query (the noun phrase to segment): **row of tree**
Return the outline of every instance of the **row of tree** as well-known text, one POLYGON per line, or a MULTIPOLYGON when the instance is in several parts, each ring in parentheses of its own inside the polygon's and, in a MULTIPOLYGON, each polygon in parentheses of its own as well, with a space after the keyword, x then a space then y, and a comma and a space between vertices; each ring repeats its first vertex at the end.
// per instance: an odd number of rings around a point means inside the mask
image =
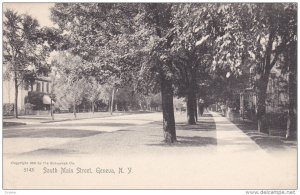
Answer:
MULTIPOLYGON (((67 106, 72 107, 76 116, 76 107, 82 102, 83 98, 87 98, 91 102, 93 111, 95 102, 100 99, 107 102, 113 106, 112 93, 114 86, 109 84, 109 80, 115 80, 105 71, 91 74, 83 73, 82 67, 87 65, 88 61, 83 60, 80 56, 72 54, 68 52, 62 52, 70 47, 69 36, 63 35, 61 30, 53 28, 44 27, 40 27, 37 20, 26 14, 19 14, 12 10, 5 10, 3 38, 4 58, 4 79, 13 79, 15 84, 15 100, 14 113, 16 118, 18 118, 18 97, 19 87, 32 86, 38 76, 45 76, 49 75, 51 78, 51 94, 53 102, 60 99, 64 102, 68 102, 67 106), (51 56, 52 51, 63 51, 55 54, 51 56), (99 80, 100 73, 103 78, 99 80), (48 64, 49 59, 53 60, 48 64)), ((120 92, 116 94, 119 102, 124 100, 121 96, 122 88, 120 92)), ((140 106, 146 103, 146 107, 150 108, 150 101, 146 102, 139 102, 140 106)), ((139 98, 150 100, 154 95, 147 97, 141 97, 139 98)), ((113 107, 111 105, 108 109, 112 111, 113 107)), ((51 107, 51 111, 55 109, 51 107)), ((86 66, 84 71, 87 71, 86 66)), ((52 112, 50 113, 54 117, 52 112)))
MULTIPOLYGON (((266 92, 271 69, 277 64, 281 64, 280 68, 290 73, 290 107, 289 114, 291 129, 295 131, 296 117, 296 82, 296 66, 297 24, 296 20, 297 10, 296 4, 290 3, 261 4, 241 3, 237 4, 219 3, 173 3, 114 4, 96 3, 56 3, 51 10, 51 19, 60 28, 44 30, 46 36, 37 35, 37 40, 44 36, 43 43, 47 40, 47 46, 60 50, 66 50, 74 56, 73 60, 60 63, 59 67, 71 65, 65 73, 67 82, 75 82, 83 78, 94 78, 98 84, 109 84, 112 88, 112 94, 119 88, 130 85, 140 93, 145 94, 161 92, 164 137, 166 142, 171 143, 176 141, 176 136, 173 101, 173 96, 185 97, 187 102, 188 124, 195 124, 197 119, 197 101, 200 97, 204 99, 215 100, 226 93, 226 89, 233 89, 224 99, 231 99, 235 89, 241 87, 237 83, 243 83, 247 70, 252 67, 255 71, 255 87, 258 102, 257 109, 258 130, 264 133, 267 129, 266 110, 266 92)), ((23 63, 11 57, 15 54, 11 52, 7 59, 17 73, 17 65, 23 63)), ((11 22, 7 22, 6 30, 11 33, 15 33, 11 27, 11 22)), ((8 40, 10 36, 3 34, 8 40)), ((15 13, 8 11, 11 15, 15 13)))
MULTIPOLYGON (((153 84, 146 89, 152 89, 157 83, 161 92, 165 138, 168 143, 176 140, 176 136, 173 106, 173 95, 186 96, 187 103, 188 123, 194 125, 196 118, 197 87, 213 77, 204 75, 214 75, 225 70, 226 78, 243 75, 243 70, 254 66, 256 77, 255 87, 258 101, 257 112, 258 130, 265 133, 267 129, 266 110, 266 94, 270 71, 280 59, 284 59, 284 67, 296 67, 295 47, 297 39, 296 34, 296 18, 297 10, 295 4, 171 4, 161 4, 153 3, 151 4, 56 4, 52 11, 52 17, 62 30, 69 32, 74 46, 72 50, 88 60, 106 61, 99 64, 109 67, 112 73, 122 80, 125 76, 133 79, 143 87, 145 82, 153 84), (133 74, 139 71, 139 75, 133 74)), ((289 111, 292 120, 295 115, 295 109, 289 111)), ((291 94, 291 107, 295 108, 295 102, 291 94)), ((293 88, 291 93, 296 93, 293 88)))
POLYGON ((100 80, 96 80, 100 77, 91 76, 90 74, 86 74, 82 68, 88 66, 88 62, 79 57, 67 52, 62 51, 52 56, 51 66, 52 68, 51 76, 52 84, 51 93, 56 103, 56 107, 72 108, 75 118, 76 118, 77 107, 82 104, 86 106, 86 102, 90 103, 91 110, 94 114, 95 104, 99 101, 101 101, 103 105, 107 105, 107 109, 105 109, 111 113, 115 110, 125 111, 134 110, 151 110, 151 108, 157 110, 160 106, 161 103, 155 94, 151 94, 145 95, 134 90, 133 86, 129 85, 122 86, 112 85, 110 83, 111 78, 107 77, 104 82, 100 80))

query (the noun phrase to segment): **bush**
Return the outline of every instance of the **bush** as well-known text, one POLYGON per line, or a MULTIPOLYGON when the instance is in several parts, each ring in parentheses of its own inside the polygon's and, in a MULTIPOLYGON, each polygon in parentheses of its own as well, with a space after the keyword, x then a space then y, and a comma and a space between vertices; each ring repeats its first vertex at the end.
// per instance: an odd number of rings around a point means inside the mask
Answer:
POLYGON ((3 115, 12 115, 14 112, 14 104, 12 103, 6 103, 4 104, 3 105, 3 115))
POLYGON ((25 105, 25 109, 28 110, 33 110, 34 105, 29 103, 26 103, 25 105))
POLYGON ((25 103, 24 107, 25 105, 25 114, 33 114, 33 109, 35 105, 34 105, 30 103, 25 103))
POLYGON ((270 128, 274 129, 278 129, 285 130, 287 125, 287 113, 267 113, 267 115, 266 116, 270 126, 270 128))
POLYGON ((38 110, 44 110, 43 98, 44 94, 39 92, 29 92, 28 95, 28 103, 32 105, 33 105, 35 106, 31 109, 38 110))

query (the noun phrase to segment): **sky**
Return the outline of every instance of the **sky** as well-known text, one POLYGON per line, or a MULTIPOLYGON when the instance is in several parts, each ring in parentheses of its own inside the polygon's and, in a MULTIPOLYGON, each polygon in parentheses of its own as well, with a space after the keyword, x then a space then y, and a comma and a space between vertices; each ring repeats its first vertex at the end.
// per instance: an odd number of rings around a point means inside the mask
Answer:
POLYGON ((3 3, 3 10, 8 9, 6 8, 12 9, 16 11, 20 14, 22 14, 26 13, 30 15, 34 18, 37 19, 41 27, 42 26, 53 27, 54 25, 52 21, 50 19, 50 12, 49 8, 55 5, 53 4, 55 3, 3 3))

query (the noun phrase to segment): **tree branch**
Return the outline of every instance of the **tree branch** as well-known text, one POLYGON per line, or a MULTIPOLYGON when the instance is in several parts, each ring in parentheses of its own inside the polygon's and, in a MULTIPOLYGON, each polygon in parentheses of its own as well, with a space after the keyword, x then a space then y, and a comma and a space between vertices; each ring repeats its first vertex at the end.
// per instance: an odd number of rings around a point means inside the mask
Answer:
POLYGON ((274 66, 277 61, 277 60, 279 56, 284 50, 286 47, 286 43, 282 43, 274 50, 275 54, 274 57, 271 63, 270 64, 270 69, 274 66))

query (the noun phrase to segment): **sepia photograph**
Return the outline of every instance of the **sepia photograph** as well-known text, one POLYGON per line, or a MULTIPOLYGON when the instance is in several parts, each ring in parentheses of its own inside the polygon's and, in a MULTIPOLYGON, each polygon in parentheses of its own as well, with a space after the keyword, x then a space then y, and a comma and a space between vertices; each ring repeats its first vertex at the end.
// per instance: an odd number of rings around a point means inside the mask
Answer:
POLYGON ((125 2, 106 3, 102 2, 33 2, 29 3, 3 2, 2 9, 2 188, 8 194, 14 190, 57 190, 150 189, 244 190, 244 194, 295 194, 298 188, 297 97, 297 32, 298 2, 277 3, 263 2, 259 3, 225 2, 204 3, 150 2, 141 3, 125 2))

